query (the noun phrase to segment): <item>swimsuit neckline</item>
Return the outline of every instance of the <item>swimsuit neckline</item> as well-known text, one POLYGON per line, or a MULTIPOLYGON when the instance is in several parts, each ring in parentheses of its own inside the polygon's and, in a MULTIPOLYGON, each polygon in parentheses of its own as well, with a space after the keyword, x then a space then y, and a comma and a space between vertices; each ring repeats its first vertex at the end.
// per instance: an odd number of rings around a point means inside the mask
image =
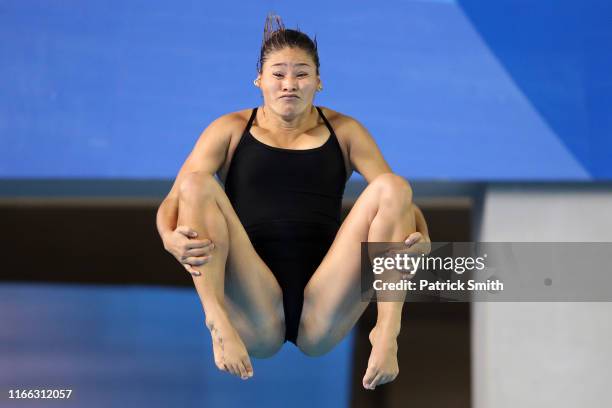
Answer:
MULTIPOLYGON (((326 118, 322 114, 318 107, 315 106, 320 116, 323 120, 330 133, 328 137, 322 145, 311 148, 303 149, 291 149, 278 147, 267 144, 261 141, 254 136, 251 132, 252 122, 248 125, 247 133, 254 142, 270 150, 275 151, 291 153, 306 153, 315 152, 320 150, 324 148, 331 142, 334 135, 333 131, 327 123, 326 118)), ((254 109, 253 116, 254 117, 258 108, 258 107, 254 109)))
POLYGON ((262 146, 271 150, 276 151, 292 153, 305 153, 317 151, 323 149, 328 144, 329 144, 332 138, 331 132, 329 136, 326 140, 322 145, 316 147, 304 149, 291 149, 278 147, 267 144, 261 141, 254 136, 249 129, 247 133, 255 142, 262 146))

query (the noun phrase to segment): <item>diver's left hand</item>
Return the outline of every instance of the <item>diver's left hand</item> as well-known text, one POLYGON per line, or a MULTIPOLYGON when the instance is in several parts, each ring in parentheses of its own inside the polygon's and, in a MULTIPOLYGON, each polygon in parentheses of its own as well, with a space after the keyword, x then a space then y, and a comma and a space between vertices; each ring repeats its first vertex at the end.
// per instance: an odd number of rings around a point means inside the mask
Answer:
MULTIPOLYGON (((409 235, 404 241, 404 246, 401 246, 401 243, 393 243, 391 248, 385 251, 384 254, 387 257, 394 257, 399 254, 407 255, 413 257, 418 257, 422 255, 428 255, 431 251, 431 242, 429 237, 417 231, 409 235)), ((398 271, 401 278, 412 278, 417 271, 409 267, 398 271)))
POLYGON ((431 251, 431 241, 429 237, 424 235, 417 231, 411 234, 406 238, 404 242, 407 247, 417 251, 420 254, 428 255, 431 251))

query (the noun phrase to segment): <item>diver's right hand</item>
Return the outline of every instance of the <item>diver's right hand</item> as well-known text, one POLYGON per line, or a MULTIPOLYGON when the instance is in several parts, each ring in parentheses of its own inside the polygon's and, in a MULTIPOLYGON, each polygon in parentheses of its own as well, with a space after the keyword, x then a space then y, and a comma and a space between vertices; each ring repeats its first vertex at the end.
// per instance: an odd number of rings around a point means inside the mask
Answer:
POLYGON ((214 248, 214 243, 209 239, 196 239, 199 233, 187 226, 182 225, 177 228, 163 237, 164 248, 174 256, 185 268, 193 276, 201 276, 201 273, 193 267, 200 266, 210 261, 211 256, 210 253, 214 248))

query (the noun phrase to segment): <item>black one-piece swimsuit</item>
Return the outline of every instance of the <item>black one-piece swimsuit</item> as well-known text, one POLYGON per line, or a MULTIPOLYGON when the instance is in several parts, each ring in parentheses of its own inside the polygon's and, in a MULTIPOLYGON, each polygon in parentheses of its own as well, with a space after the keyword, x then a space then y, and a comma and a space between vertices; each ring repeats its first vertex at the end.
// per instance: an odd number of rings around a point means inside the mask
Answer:
POLYGON ((342 152, 334 131, 321 109, 316 107, 331 134, 324 144, 316 148, 301 150, 284 149, 267 145, 253 137, 250 128, 256 116, 257 108, 253 109, 251 116, 235 151, 225 181, 225 190, 257 253, 274 274, 282 290, 286 329, 285 340, 296 343, 304 296, 304 288, 330 247, 340 226, 341 205, 347 176, 342 152))

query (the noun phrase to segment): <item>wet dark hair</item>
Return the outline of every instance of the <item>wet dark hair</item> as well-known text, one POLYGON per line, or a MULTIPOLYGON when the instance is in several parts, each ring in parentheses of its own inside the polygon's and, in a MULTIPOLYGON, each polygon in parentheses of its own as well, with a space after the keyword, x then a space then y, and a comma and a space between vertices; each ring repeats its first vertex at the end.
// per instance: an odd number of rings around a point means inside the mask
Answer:
POLYGON ((316 35, 312 41, 311 38, 297 29, 286 29, 280 17, 274 14, 268 14, 264 27, 264 35, 261 47, 259 60, 257 64, 257 71, 261 74, 265 62, 270 53, 280 50, 286 47, 294 48, 298 48, 306 52, 314 60, 317 75, 319 75, 319 69, 320 65, 318 55, 316 35))

